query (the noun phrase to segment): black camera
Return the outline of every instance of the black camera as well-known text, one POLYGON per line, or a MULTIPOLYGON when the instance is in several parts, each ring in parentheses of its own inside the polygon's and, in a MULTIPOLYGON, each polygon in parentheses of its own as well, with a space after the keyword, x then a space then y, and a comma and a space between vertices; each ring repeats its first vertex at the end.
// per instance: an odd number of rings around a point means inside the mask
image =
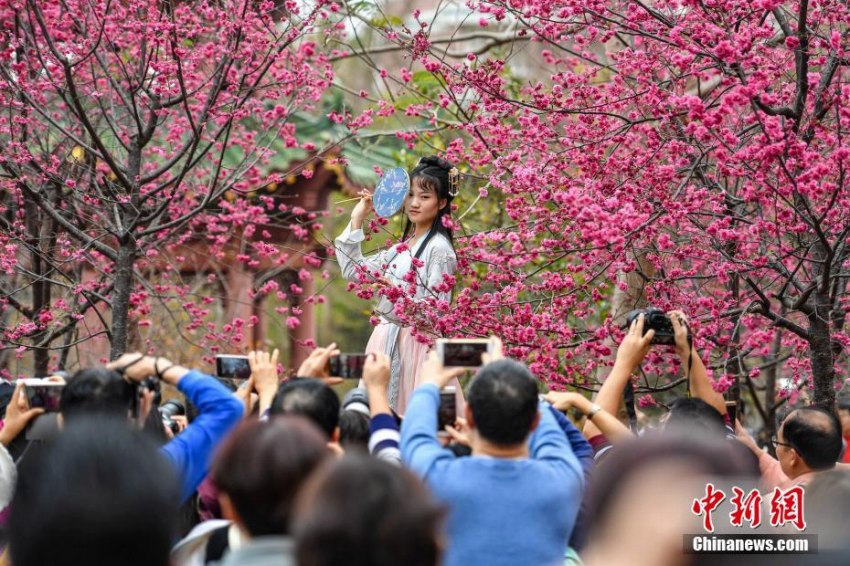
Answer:
MULTIPOLYGON (((651 343, 665 345, 675 345, 675 336, 673 327, 670 319, 665 312, 657 308, 650 307, 646 309, 639 309, 630 311, 626 317, 626 328, 630 327, 633 321, 637 319, 640 314, 644 313, 644 321, 643 334, 645 334, 651 329, 656 330, 651 343)), ((688 342, 692 339, 688 328, 688 342)))
POLYGON ((456 402, 456 387, 452 386, 447 386, 440 391, 440 403, 438 409, 438 432, 443 432, 446 426, 450 425, 454 426, 457 417, 456 402))
POLYGON ((174 400, 169 400, 163 404, 158 408, 163 424, 171 430, 176 435, 179 431, 179 424, 171 417, 178 416, 186 416, 186 407, 181 403, 174 400))

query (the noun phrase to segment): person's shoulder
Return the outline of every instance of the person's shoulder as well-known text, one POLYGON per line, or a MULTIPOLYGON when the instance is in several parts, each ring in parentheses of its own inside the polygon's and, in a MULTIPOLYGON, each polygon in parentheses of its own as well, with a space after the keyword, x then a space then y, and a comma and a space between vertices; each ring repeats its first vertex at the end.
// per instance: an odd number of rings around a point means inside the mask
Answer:
POLYGON ((199 523, 180 541, 173 548, 171 554, 176 563, 185 564, 196 563, 190 558, 194 555, 198 555, 200 561, 205 552, 207 544, 215 531, 222 528, 229 527, 232 523, 228 520, 213 519, 199 523))

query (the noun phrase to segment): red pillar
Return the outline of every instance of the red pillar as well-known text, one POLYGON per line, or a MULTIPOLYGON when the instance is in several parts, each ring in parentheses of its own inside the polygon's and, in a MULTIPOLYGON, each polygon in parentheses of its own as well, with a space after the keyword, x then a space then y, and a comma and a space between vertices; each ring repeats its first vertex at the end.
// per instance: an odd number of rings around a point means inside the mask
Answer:
POLYGON ((246 268, 243 262, 233 261, 229 266, 226 279, 226 306, 225 319, 227 323, 231 323, 234 319, 239 318, 244 322, 243 332, 244 340, 243 344, 233 344, 239 351, 254 348, 252 330, 246 326, 254 312, 253 300, 250 295, 254 280, 254 273, 246 268))
POLYGON ((312 278, 307 280, 298 282, 302 292, 293 303, 301 309, 302 313, 299 317, 301 322, 297 327, 290 332, 291 367, 296 369, 313 349, 302 345, 305 340, 316 340, 315 304, 311 301, 315 294, 315 284, 312 278))
POLYGON ((265 297, 261 297, 253 301, 252 308, 253 314, 257 320, 257 324, 253 327, 251 336, 252 342, 251 347, 254 349, 264 349, 265 345, 265 316, 264 311, 265 297))

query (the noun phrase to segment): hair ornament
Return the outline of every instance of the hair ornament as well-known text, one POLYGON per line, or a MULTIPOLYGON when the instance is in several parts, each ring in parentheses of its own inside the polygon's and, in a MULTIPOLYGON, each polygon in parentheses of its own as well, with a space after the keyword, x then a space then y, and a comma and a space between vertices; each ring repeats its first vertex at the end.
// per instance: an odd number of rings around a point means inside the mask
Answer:
POLYGON ((456 197, 459 192, 459 171, 456 167, 452 167, 448 172, 449 184, 449 195, 452 197, 456 197))

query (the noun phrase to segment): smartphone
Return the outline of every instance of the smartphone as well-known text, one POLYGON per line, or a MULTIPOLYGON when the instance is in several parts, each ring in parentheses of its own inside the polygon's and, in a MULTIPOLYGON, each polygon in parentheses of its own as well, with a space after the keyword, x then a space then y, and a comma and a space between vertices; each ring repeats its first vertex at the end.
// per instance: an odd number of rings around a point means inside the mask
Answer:
POLYGON ((456 406, 456 387, 452 386, 447 386, 440 391, 440 402, 438 410, 438 432, 444 431, 445 427, 449 425, 454 425, 457 417, 456 406))
POLYGON ((493 340, 487 339, 438 339, 436 342, 437 353, 444 367, 456 367, 475 368, 480 367, 483 363, 481 357, 482 353, 492 353, 494 344, 493 340))
POLYGON ((61 398, 65 385, 64 383, 59 383, 45 379, 34 378, 32 379, 24 379, 23 381, 30 408, 42 408, 48 413, 59 412, 61 398))
POLYGON ((251 374, 251 369, 248 361, 248 357, 243 355, 218 355, 216 358, 216 376, 220 378, 237 379, 244 380, 250 378, 251 374))
POLYGON ((738 410, 740 395, 740 388, 737 384, 733 384, 727 391, 726 409, 729 416, 731 425, 734 430, 736 420, 738 416, 738 410))
POLYGON ((353 353, 342 353, 336 356, 332 356, 329 361, 329 374, 334 377, 339 377, 345 379, 362 379, 363 367, 369 354, 353 353))
POLYGON ((738 401, 726 401, 726 409, 730 419, 731 426, 734 428, 737 417, 738 401))

